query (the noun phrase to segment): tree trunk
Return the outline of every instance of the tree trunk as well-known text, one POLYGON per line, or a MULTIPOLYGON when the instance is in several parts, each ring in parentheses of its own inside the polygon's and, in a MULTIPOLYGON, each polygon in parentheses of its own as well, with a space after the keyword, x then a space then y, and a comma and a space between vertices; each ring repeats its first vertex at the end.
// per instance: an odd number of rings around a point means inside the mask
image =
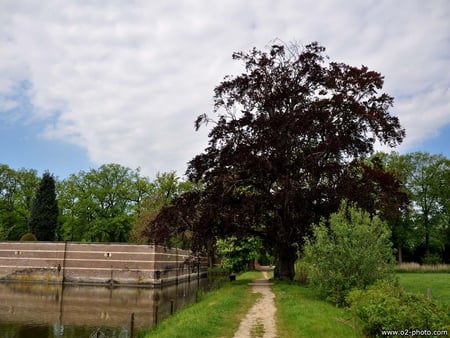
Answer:
POLYGON ((398 260, 398 264, 402 264, 403 260, 402 246, 403 245, 399 244, 397 250, 398 260))
POLYGON ((292 280, 295 276, 295 262, 297 257, 295 248, 294 248, 287 244, 284 248, 279 248, 276 260, 276 264, 274 272, 274 279, 287 279, 292 280))

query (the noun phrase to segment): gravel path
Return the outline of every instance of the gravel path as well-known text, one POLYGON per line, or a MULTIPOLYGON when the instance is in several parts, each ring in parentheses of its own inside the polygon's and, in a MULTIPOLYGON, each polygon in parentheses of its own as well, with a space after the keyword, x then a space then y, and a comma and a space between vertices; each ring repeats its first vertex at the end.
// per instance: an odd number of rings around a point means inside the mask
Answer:
POLYGON ((246 316, 241 322, 239 327, 234 336, 234 338, 276 338, 276 330, 275 317, 276 309, 274 301, 275 296, 270 287, 271 283, 269 283, 267 272, 263 270, 264 280, 255 280, 252 284, 252 293, 261 293, 262 296, 249 311, 246 316))

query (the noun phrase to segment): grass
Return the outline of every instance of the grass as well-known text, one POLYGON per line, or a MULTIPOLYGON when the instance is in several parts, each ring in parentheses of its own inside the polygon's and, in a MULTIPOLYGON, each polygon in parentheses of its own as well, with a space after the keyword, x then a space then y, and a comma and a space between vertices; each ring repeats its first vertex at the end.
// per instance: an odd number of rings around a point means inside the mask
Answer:
MULTIPOLYGON (((249 281, 262 278, 261 272, 251 271, 238 276, 235 282, 228 282, 221 288, 203 295, 199 302, 191 305, 156 326, 139 335, 146 338, 159 337, 183 338, 188 337, 233 337, 241 321, 260 295, 251 292, 249 281)), ((364 337, 362 330, 347 309, 335 307, 329 303, 318 299, 312 290, 295 282, 281 281, 276 281, 272 288, 275 294, 275 301, 277 309, 277 338, 328 337, 364 337)), ((433 299, 446 305, 450 306, 450 274, 442 273, 398 273, 399 283, 409 292, 426 294, 426 289, 430 288, 433 299)), ((252 338, 263 337, 264 329, 262 323, 256 323, 252 329, 252 338)))
POLYGON ((199 302, 191 305, 182 310, 177 312, 171 317, 165 320, 158 325, 142 333, 138 336, 147 338, 156 337, 186 338, 197 337, 232 337, 237 330, 241 320, 255 302, 259 295, 251 292, 248 283, 254 279, 261 278, 261 273, 252 271, 238 276, 236 281, 231 283, 227 283, 219 289, 204 294, 199 302))
POLYGON ((278 338, 325 337, 356 337, 360 338, 364 336, 361 330, 346 309, 333 307, 333 305, 324 301, 317 299, 313 292, 308 288, 292 282, 277 282, 273 287, 277 309, 277 324, 278 338))
POLYGON ((426 295, 427 289, 430 288, 431 298, 436 301, 450 307, 450 273, 413 273, 407 272, 409 273, 397 273, 400 285, 403 286, 406 291, 414 293, 418 293, 426 295))

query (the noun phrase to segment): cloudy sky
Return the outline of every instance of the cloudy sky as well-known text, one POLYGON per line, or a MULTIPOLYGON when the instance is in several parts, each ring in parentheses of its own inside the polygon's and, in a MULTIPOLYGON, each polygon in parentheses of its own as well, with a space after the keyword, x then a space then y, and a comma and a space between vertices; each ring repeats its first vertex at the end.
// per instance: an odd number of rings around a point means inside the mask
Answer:
POLYGON ((182 176, 189 160, 207 146, 207 128, 195 133, 194 120, 199 114, 212 112, 213 88, 228 74, 238 74, 242 67, 230 58, 234 51, 246 51, 253 47, 263 49, 276 39, 307 44, 316 40, 326 47, 330 59, 358 66, 363 64, 385 75, 385 91, 395 97, 395 106, 392 110, 407 131, 407 136, 399 151, 406 152, 419 150, 450 155, 450 0, 350 0, 344 1, 310 0, 226 0, 102 1, 0 0, 0 162, 14 168, 37 169, 40 174, 48 170, 60 178, 108 163, 119 163, 134 169, 140 167, 143 174, 154 177, 157 172, 175 170, 182 176))

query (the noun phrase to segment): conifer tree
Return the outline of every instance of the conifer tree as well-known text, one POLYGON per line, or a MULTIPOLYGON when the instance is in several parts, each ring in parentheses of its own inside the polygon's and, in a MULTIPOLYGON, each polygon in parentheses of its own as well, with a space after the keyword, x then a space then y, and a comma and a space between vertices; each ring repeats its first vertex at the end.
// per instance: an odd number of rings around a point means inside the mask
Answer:
POLYGON ((36 236, 38 240, 50 241, 55 239, 55 233, 57 225, 58 213, 58 207, 56 197, 54 177, 46 171, 43 176, 36 194, 31 211, 29 223, 29 230, 36 236))

